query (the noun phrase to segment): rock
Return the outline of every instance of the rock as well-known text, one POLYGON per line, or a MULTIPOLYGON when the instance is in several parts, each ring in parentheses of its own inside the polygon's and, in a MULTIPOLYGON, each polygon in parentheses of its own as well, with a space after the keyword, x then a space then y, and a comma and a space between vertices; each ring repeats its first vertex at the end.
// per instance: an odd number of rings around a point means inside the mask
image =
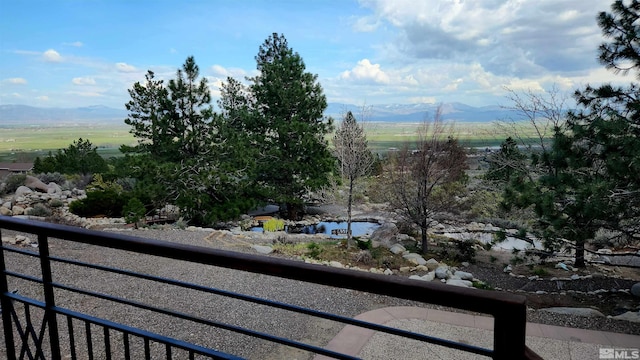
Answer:
POLYGON ((598 249, 596 252, 597 254, 610 255, 613 253, 611 249, 598 249))
POLYGON ((337 268, 344 268, 344 265, 341 263, 337 261, 330 261, 329 264, 329 266, 337 268))
POLYGON ((439 262, 436 260, 432 258, 428 260, 427 259, 425 266, 430 270, 434 270, 440 266, 439 262))
POLYGON ((430 272, 423 276, 422 277, 423 280, 427 281, 431 281, 435 279, 435 273, 434 271, 430 271, 430 272))
POLYGON ((556 270, 557 269, 562 269, 566 271, 570 271, 569 270, 566 264, 565 264, 561 262, 560 262, 555 265, 556 270))
POLYGON ((401 267, 400 266, 399 271, 403 273, 411 271, 411 267, 401 267))
POLYGON ((550 312, 560 314, 580 316, 587 317, 604 317, 604 315, 599 311, 595 309, 589 308, 583 308, 561 307, 554 307, 550 308, 540 309, 543 311, 550 312))
POLYGON ((403 255, 403 258, 417 265, 426 265, 427 261, 422 258, 422 256, 418 254, 413 253, 410 253, 403 255))
POLYGON ((424 281, 424 280, 421 276, 417 275, 412 275, 408 278, 410 279, 424 281))
POLYGON ((640 297, 640 281, 639 283, 635 283, 631 288, 630 290, 631 294, 637 297, 640 297))
POLYGON ((269 246, 256 245, 252 245, 251 248, 252 248, 261 254, 270 254, 272 251, 273 253, 273 248, 272 248, 269 246))
POLYGON ((571 275, 570 279, 573 280, 577 280, 581 278, 580 275, 576 274, 572 274, 574 275, 571 275))
POLYGON ((7 216, 12 216, 13 214, 13 212, 8 208, 3 206, 1 207, 0 208, 0 215, 7 216))
POLYGON ((441 266, 436 269, 435 270, 435 274, 436 278, 441 279, 448 279, 450 276, 450 272, 448 268, 449 267, 445 267, 441 266))
POLYGON ((462 271, 455 271, 453 275, 463 280, 473 280, 473 276, 471 273, 462 271))
POLYGON ((21 186, 17 188, 14 194, 14 202, 18 200, 28 194, 33 193, 33 189, 32 191, 29 187, 23 186, 21 186))
POLYGON ((393 273, 393 271, 389 269, 385 269, 383 273, 385 275, 392 275, 393 273))
POLYGON ((462 267, 466 267, 465 268, 470 266, 470 263, 468 262, 462 262, 461 265, 462 267))
POLYGON ((512 267, 511 265, 507 265, 503 270, 503 272, 507 273, 511 273, 512 271, 512 267))
POLYGON ((615 316, 611 317, 612 319, 628 321, 640 323, 640 311, 629 311, 622 314, 615 316))
POLYGON ((473 285, 471 281, 465 280, 450 279, 446 281, 446 284, 456 286, 471 288, 473 285))
POLYGON ((16 205, 10 210, 12 211, 14 216, 17 215, 24 215, 26 210, 25 209, 25 208, 21 206, 16 205))
POLYGON ((25 186, 33 190, 37 190, 44 193, 48 192, 49 187, 37 178, 32 176, 28 175, 25 180, 25 186))
POLYGON ((377 242, 381 244, 387 248, 390 248, 395 240, 397 235, 398 235, 399 231, 397 227, 394 223, 385 223, 378 228, 371 234, 370 238, 372 242, 377 242))
POLYGON ((49 182, 51 183, 47 184, 47 193, 50 194, 61 194, 62 192, 62 191, 61 187, 57 184, 53 182, 49 182))
POLYGON ((7 202, 4 202, 1 206, 6 208, 9 209, 12 207, 12 203, 9 201, 5 201, 7 202))
POLYGON ((532 275, 534 276, 530 276, 529 275, 528 280, 532 281, 534 280, 538 280, 539 278, 539 276, 537 275, 532 275))
POLYGON ((394 244, 390 249, 391 252, 395 254, 399 254, 405 252, 406 250, 406 248, 400 244, 394 244))

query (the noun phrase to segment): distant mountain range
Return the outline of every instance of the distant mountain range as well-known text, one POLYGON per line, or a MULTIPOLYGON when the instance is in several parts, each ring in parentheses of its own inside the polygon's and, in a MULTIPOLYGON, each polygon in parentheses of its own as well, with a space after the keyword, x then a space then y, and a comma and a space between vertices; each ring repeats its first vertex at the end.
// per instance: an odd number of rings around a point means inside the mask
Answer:
MULTIPOLYGON (((27 126, 44 126, 72 124, 94 124, 99 125, 122 124, 127 116, 127 110, 112 108, 99 105, 95 106, 72 108, 45 108, 22 105, 0 105, 0 126, 14 126, 18 125, 27 126)), ((419 122, 433 117, 437 110, 438 104, 388 104, 365 106, 366 121, 373 122, 419 122)), ((475 107, 460 103, 442 103, 442 119, 460 122, 487 122, 504 119, 513 114, 509 111, 498 106, 475 107)), ((352 111, 359 121, 361 118, 363 107, 351 104, 329 103, 325 115, 330 116, 337 120, 348 111, 352 111)))

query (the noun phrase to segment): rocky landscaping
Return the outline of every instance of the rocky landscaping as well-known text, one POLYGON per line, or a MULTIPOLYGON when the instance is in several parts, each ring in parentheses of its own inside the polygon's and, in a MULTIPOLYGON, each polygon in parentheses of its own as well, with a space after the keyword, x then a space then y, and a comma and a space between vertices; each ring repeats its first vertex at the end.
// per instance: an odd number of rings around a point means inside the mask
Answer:
MULTIPOLYGON (((510 249, 504 249, 502 244, 492 243, 496 233, 516 234, 516 229, 502 229, 491 224, 477 223, 460 224, 442 223, 434 227, 431 235, 432 243, 427 255, 422 255, 414 237, 400 231, 398 218, 379 204, 359 205, 354 214, 355 221, 368 221, 380 223, 380 227, 372 233, 359 236, 355 246, 347 247, 345 241, 325 234, 288 234, 283 231, 259 232, 249 230, 259 223, 255 217, 247 215, 237 222, 222 224, 220 229, 188 227, 183 224, 153 225, 136 231, 121 218, 82 218, 68 212, 69 203, 86 196, 84 191, 75 189, 62 190, 56 183, 44 184, 35 178, 27 177, 25 184, 3 199, 0 214, 51 221, 99 230, 114 231, 135 231, 138 236, 181 228, 185 231, 201 232, 211 246, 240 251, 291 258, 306 262, 387 275, 408 277, 420 281, 439 281, 450 285, 520 293, 527 296, 530 308, 544 318, 543 312, 554 314, 567 314, 574 317, 598 319, 606 318, 634 323, 639 326, 626 327, 625 331, 640 334, 640 268, 614 266, 610 258, 615 258, 613 249, 604 249, 588 254, 589 265, 583 269, 573 268, 570 251, 541 256, 535 249, 535 241, 516 243, 511 239, 510 249)), ((325 205, 308 209, 310 214, 303 221, 286 224, 301 226, 326 221, 343 221, 345 215, 342 207, 325 205)), ((1 238, 3 242, 21 246, 35 246, 35 239, 22 235, 1 238)))

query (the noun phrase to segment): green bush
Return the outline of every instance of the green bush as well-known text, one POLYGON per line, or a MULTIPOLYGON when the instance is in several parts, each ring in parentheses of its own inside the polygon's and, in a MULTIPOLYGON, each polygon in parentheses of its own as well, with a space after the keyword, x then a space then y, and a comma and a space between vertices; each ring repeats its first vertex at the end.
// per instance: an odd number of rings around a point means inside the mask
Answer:
POLYGON ((18 187, 24 185, 26 179, 26 175, 24 174, 11 174, 6 177, 5 181, 4 193, 9 194, 15 193, 18 187))
POLYGON ((49 206, 52 208, 58 208, 63 206, 64 204, 64 202, 58 199, 53 199, 52 201, 51 199, 49 206))
POLYGON ((27 214, 28 215, 32 216, 47 217, 52 215, 52 211, 49 208, 42 204, 37 204, 32 208, 31 208, 27 214))
POLYGON ((280 231, 284 230, 284 221, 280 219, 271 218, 263 224, 263 228, 265 232, 271 232, 280 231))
POLYGON ((71 203, 69 207, 70 212, 79 216, 86 217, 102 216, 113 217, 121 217, 123 208, 128 201, 126 196, 117 192, 112 189, 108 190, 87 192, 87 197, 81 200, 77 200, 71 203))
POLYGON ((310 257, 316 259, 318 259, 322 250, 320 246, 317 243, 313 242, 312 242, 307 245, 307 249, 309 250, 308 255, 310 257))
POLYGON ((146 210, 144 204, 137 198, 133 196, 127 203, 122 210, 122 212, 126 222, 130 224, 134 224, 137 229, 139 222, 145 218, 146 210))

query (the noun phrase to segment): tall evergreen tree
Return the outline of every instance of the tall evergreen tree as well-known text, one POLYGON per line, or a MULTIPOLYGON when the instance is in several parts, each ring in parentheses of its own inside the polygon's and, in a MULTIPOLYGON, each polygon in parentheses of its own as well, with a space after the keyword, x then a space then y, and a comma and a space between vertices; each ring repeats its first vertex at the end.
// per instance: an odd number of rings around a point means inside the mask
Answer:
POLYGON ((168 84, 168 90, 174 107, 172 115, 175 119, 176 129, 175 133, 181 154, 186 157, 190 157, 209 152, 211 148, 211 138, 212 132, 210 127, 213 116, 213 111, 210 103, 211 97, 206 78, 199 78, 199 68, 196 64, 194 59, 191 55, 186 60, 181 69, 177 70, 176 79, 171 79, 168 84))
MULTIPOLYGON (((621 234, 635 235, 640 229, 640 179, 637 175, 640 170, 640 91, 637 84, 631 84, 628 88, 616 87, 606 84, 596 88, 588 86, 583 90, 577 90, 575 94, 579 109, 568 114, 567 122, 555 127, 552 147, 533 158, 533 163, 540 171, 534 176, 522 176, 512 181, 505 194, 506 203, 524 207, 533 206, 538 216, 538 226, 542 231, 548 246, 558 245, 558 240, 567 240, 575 249, 575 267, 585 267, 585 245, 602 228, 614 230, 621 234)), ((622 1, 615 1, 612 6, 612 13, 599 13, 598 22, 606 39, 613 39, 600 45, 600 60, 607 67, 621 73, 640 69, 640 26, 637 22, 640 10, 640 4, 634 0, 627 5, 622 1)))
POLYGON ((300 55, 290 48, 285 37, 274 33, 260 46, 256 61, 260 74, 252 79, 251 92, 255 100, 254 113, 247 121, 247 127, 255 137, 255 144, 259 147, 261 155, 258 165, 258 180, 264 187, 269 198, 285 206, 287 218, 297 218, 302 208, 304 195, 310 190, 314 190, 327 183, 328 177, 333 165, 333 158, 329 150, 325 137, 331 130, 332 125, 323 115, 327 102, 316 75, 305 71, 305 65, 300 55))
POLYGON ((130 131, 138 140, 137 152, 149 153, 155 159, 168 159, 176 155, 175 144, 173 140, 178 134, 170 120, 172 120, 171 114, 172 108, 167 90, 164 86, 162 80, 156 80, 154 72, 148 70, 144 83, 137 82, 128 91, 132 100, 125 104, 129 114, 125 120, 126 124, 132 126, 130 131))

